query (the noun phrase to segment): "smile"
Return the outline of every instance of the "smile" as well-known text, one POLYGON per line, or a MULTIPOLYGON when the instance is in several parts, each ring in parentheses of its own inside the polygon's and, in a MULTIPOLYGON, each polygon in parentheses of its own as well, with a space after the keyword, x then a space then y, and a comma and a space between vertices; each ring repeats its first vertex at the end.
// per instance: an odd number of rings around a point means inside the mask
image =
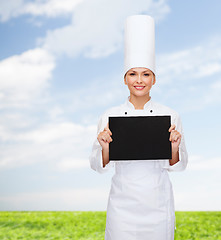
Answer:
POLYGON ((146 86, 133 86, 138 90, 143 90, 145 87, 146 86))

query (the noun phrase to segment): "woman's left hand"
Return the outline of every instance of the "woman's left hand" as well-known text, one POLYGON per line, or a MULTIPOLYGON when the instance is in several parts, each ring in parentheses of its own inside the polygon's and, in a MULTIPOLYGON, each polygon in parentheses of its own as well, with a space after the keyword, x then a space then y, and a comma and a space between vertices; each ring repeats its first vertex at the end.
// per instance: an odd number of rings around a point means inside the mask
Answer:
POLYGON ((175 125, 171 125, 170 129, 169 127, 170 137, 169 139, 172 143, 172 152, 176 152, 179 151, 179 147, 181 140, 181 135, 176 129, 175 131, 176 126, 175 125))

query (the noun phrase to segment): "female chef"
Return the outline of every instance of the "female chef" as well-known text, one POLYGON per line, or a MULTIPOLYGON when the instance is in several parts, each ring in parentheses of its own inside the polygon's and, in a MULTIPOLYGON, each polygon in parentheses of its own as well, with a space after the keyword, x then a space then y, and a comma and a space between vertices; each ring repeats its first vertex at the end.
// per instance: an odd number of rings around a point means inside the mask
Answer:
POLYGON ((156 81, 155 76, 155 45, 154 22, 152 17, 145 15, 135 15, 127 18, 125 28, 125 56, 124 83, 129 88, 130 95, 124 104, 108 109, 100 118, 98 125, 97 138, 94 143, 90 157, 90 162, 92 169, 102 173, 115 165, 115 172, 112 181, 108 202, 105 235, 105 240, 174 240, 175 214, 172 186, 169 178, 168 171, 180 171, 186 168, 188 157, 185 145, 181 121, 178 113, 171 109, 152 100, 149 92, 156 81), (108 126, 108 118, 111 116, 124 116, 125 112, 130 116, 149 116, 170 115, 172 124, 168 131, 170 132, 170 139, 172 146, 172 158, 167 160, 153 160, 109 161, 109 143, 115 140, 111 136, 112 134, 108 126))

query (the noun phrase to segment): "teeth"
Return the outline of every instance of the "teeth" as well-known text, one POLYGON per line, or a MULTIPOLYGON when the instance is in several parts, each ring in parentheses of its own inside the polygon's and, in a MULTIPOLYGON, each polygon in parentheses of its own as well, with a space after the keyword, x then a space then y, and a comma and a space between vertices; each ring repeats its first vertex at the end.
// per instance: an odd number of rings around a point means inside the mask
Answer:
POLYGON ((134 87, 137 89, 143 89, 145 87, 134 87))

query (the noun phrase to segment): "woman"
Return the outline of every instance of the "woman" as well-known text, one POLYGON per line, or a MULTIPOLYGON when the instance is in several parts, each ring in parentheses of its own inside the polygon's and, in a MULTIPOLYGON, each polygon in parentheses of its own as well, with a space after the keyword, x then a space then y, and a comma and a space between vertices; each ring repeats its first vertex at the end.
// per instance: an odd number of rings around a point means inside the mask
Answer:
POLYGON ((152 101, 150 94, 151 87, 156 83, 154 61, 154 41, 150 40, 151 35, 153 39, 153 18, 143 15, 137 15, 127 18, 126 29, 125 69, 124 82, 129 89, 130 95, 124 104, 107 110, 100 118, 98 126, 98 136, 94 143, 90 158, 91 168, 101 173, 106 171, 115 164, 115 173, 112 179, 112 183, 108 203, 105 236, 105 240, 170 240, 174 239, 174 228, 175 216, 172 187, 168 175, 168 171, 179 171, 185 169, 187 164, 187 156, 181 122, 178 114, 173 110, 165 106, 152 101), (152 160, 118 161, 114 162, 109 160, 109 143, 114 140, 111 136, 112 134, 108 126, 108 117, 113 116, 123 116, 127 111, 127 116, 149 116, 170 115, 172 124, 169 130, 170 134, 170 139, 172 146, 172 158, 167 160, 152 160), (135 33, 137 39, 133 38, 135 33))

